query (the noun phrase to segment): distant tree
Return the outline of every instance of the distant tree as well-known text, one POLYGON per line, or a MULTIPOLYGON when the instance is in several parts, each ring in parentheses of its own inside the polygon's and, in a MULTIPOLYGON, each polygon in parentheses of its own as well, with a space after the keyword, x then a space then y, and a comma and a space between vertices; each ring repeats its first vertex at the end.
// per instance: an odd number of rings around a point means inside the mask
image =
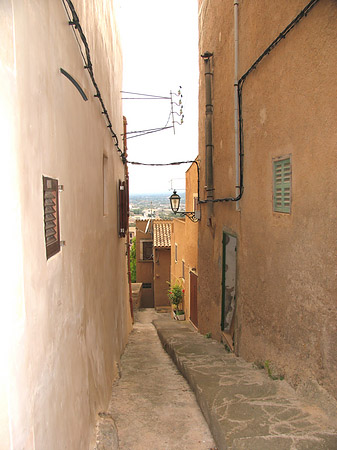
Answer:
POLYGON ((174 219, 172 218, 177 218, 177 216, 172 212, 173 213, 169 212, 171 213, 160 212, 159 214, 159 218, 165 220, 174 219))
POLYGON ((142 214, 143 210, 139 208, 135 208, 131 210, 132 213, 136 215, 142 214))
POLYGON ((131 278, 131 282, 134 283, 136 282, 136 240, 135 236, 132 240, 131 250, 130 253, 130 262, 131 278))

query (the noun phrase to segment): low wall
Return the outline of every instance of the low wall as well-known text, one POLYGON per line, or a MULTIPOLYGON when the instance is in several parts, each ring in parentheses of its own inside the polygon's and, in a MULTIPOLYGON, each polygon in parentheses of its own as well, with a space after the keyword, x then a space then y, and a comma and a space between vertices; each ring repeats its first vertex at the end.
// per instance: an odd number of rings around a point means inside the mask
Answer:
POLYGON ((135 310, 139 309, 140 305, 142 289, 142 283, 132 283, 132 296, 133 310, 135 310))

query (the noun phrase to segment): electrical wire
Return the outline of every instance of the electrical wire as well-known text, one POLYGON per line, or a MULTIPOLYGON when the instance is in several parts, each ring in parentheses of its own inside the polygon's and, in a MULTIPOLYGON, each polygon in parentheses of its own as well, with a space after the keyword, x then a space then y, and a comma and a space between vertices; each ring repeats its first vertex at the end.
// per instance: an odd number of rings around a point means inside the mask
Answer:
POLYGON ((162 127, 158 128, 155 128, 142 130, 136 131, 129 131, 123 134, 124 135, 134 134, 146 132, 160 130, 164 128, 162 127))
POLYGON ((133 165, 148 166, 158 167, 167 166, 173 166, 185 164, 196 164, 197 170, 197 188, 198 198, 197 196, 198 203, 205 203, 205 201, 201 201, 200 198, 200 170, 199 161, 195 160, 178 161, 174 162, 166 163, 145 163, 141 162, 129 161, 125 161, 129 164, 133 165))
MULTIPOLYGON (((240 183, 239 187, 240 193, 236 198, 232 197, 198 201, 201 203, 212 202, 237 201, 241 199, 244 190, 243 181, 244 135, 243 130, 242 107, 242 91, 243 85, 247 77, 259 64, 278 44, 308 13, 320 0, 311 0, 295 18, 278 36, 257 59, 241 78, 238 82, 239 116, 239 130, 240 152, 240 183)), ((127 162, 124 154, 120 148, 118 138, 112 128, 112 124, 94 75, 93 67, 90 53, 90 49, 85 35, 82 29, 78 15, 71 0, 62 0, 67 15, 69 20, 69 25, 74 26, 73 31, 81 53, 83 60, 85 64, 84 68, 87 69, 96 93, 94 97, 98 98, 102 108, 102 112, 106 117, 108 123, 107 127, 110 131, 112 137, 115 142, 115 146, 125 164, 127 162), (85 49, 85 56, 84 54, 75 30, 77 30, 85 49), (72 15, 71 17, 65 3, 67 3, 72 15)), ((127 161, 131 164, 137 165, 160 166, 177 165, 187 163, 196 163, 196 161, 186 161, 161 164, 156 164, 133 162, 127 161)), ((166 97, 152 96, 148 94, 140 94, 124 91, 132 95, 142 95, 157 98, 164 98, 166 97)), ((150 131, 143 134, 155 132, 156 131, 150 131)), ((162 129, 170 128, 165 126, 162 129)), ((198 170, 200 166, 197 164, 198 170)))
POLYGON ((85 35, 81 26, 79 18, 75 8, 71 0, 62 0, 67 15, 69 20, 69 24, 73 27, 73 31, 80 50, 81 55, 84 62, 84 67, 88 72, 91 80, 96 92, 94 95, 99 101, 101 105, 102 110, 102 114, 106 116, 107 123, 108 123, 107 127, 110 131, 115 146, 124 164, 126 160, 125 156, 123 152, 119 146, 119 141, 117 135, 112 128, 112 124, 110 119, 109 114, 105 105, 97 83, 95 77, 90 53, 90 49, 85 35), (83 52, 82 47, 78 38, 77 33, 84 46, 85 54, 83 52), (65 3, 67 3, 68 9, 65 3), (70 16, 69 9, 71 13, 70 16), (77 30, 76 34, 75 30, 77 30))
POLYGON ((250 73, 255 69, 265 56, 266 56, 278 45, 281 40, 285 38, 290 31, 299 23, 301 19, 305 17, 310 11, 320 0, 311 0, 295 18, 287 26, 274 40, 266 49, 256 60, 248 70, 244 73, 237 84, 242 85, 245 80, 250 73))
MULTIPOLYGON (((138 131, 133 131, 125 133, 128 137, 130 139, 162 131, 166 129, 174 128, 174 124, 182 125, 183 121, 184 115, 182 115, 182 111, 183 105, 182 107, 180 98, 180 105, 172 101, 172 94, 182 97, 180 90, 179 89, 180 94, 177 94, 170 92, 170 97, 153 95, 151 94, 139 93, 127 91, 119 91, 122 93, 133 95, 143 96, 143 98, 132 97, 126 98, 128 97, 122 97, 123 100, 171 100, 171 109, 167 121, 163 127, 159 127, 155 128, 142 130, 138 131), (181 123, 174 121, 174 113, 182 117, 181 123), (173 111, 173 104, 181 107, 180 113, 173 111), (168 126, 171 118, 172 122, 172 126, 168 126), (129 136, 130 134, 134 134, 134 136, 129 136)), ((121 135, 124 136, 124 134, 121 135)))
POLYGON ((131 97, 122 97, 122 100, 159 100, 168 99, 166 98, 149 98, 151 97, 147 98, 143 98, 131 97))
POLYGON ((151 99, 170 99, 170 97, 161 96, 155 95, 150 94, 140 93, 125 91, 119 91, 122 93, 133 95, 143 96, 145 97, 149 97, 151 99))
POLYGON ((197 161, 193 160, 182 161, 166 163, 147 163, 131 161, 127 160, 127 163, 132 165, 151 166, 163 166, 178 165, 185 164, 194 163, 198 164, 197 161))
POLYGON ((241 77, 238 82, 238 90, 237 90, 239 109, 239 147, 240 151, 239 155, 240 159, 240 182, 238 187, 239 189, 239 195, 236 197, 230 197, 206 200, 201 200, 200 203, 206 203, 210 202, 215 203, 220 202, 239 201, 242 197, 244 191, 243 178, 244 148, 244 135, 242 111, 242 91, 244 83, 250 73, 254 71, 261 62, 287 35, 311 10, 320 0, 311 0, 289 24, 284 29, 255 61, 245 73, 241 77))
MULTIPOLYGON (((85 57, 83 53, 82 48, 77 35, 74 29, 72 27, 72 29, 75 39, 77 42, 82 58, 85 64, 86 64, 86 62, 85 57)), ((72 20, 68 10, 64 2, 66 0, 62 0, 62 2, 64 6, 64 8, 68 17, 68 22, 71 22, 72 20)))
POLYGON ((164 127, 140 131, 139 132, 135 131, 126 133, 126 134, 133 133, 140 133, 133 136, 128 136, 128 140, 134 138, 149 134, 156 133, 154 132, 159 132, 163 130, 173 128, 173 126, 166 126, 164 127))
MULTIPOLYGON (((170 122, 171 115, 172 117, 172 122, 180 125, 179 123, 174 121, 172 110, 171 110, 168 117, 166 124, 162 127, 144 130, 127 132, 126 135, 135 134, 135 136, 128 136, 128 139, 130 139, 157 132, 167 129, 174 128, 174 125, 168 127, 168 123, 170 122)), ((160 99, 170 99, 170 97, 160 97, 160 99)), ((147 94, 138 94, 141 95, 149 95, 147 94)), ((122 91, 120 92, 124 92, 126 91, 122 91)))

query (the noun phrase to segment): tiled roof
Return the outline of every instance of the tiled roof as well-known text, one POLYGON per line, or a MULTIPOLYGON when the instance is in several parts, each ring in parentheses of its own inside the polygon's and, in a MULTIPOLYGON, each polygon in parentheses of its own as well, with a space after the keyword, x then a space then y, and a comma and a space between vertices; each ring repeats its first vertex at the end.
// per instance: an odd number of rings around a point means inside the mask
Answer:
POLYGON ((170 248, 171 244, 171 223, 167 223, 154 222, 153 229, 153 246, 156 247, 166 248, 170 248))

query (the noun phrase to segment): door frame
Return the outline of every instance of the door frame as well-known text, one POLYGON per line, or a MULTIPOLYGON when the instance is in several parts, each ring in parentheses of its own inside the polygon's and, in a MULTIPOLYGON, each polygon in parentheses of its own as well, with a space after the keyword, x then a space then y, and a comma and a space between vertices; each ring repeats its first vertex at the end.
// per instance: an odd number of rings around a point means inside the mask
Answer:
POLYGON ((198 329, 198 293, 197 289, 198 285, 198 276, 194 271, 190 270, 189 273, 189 291, 190 315, 190 321, 194 327, 198 329), (196 289, 195 293, 196 297, 195 305, 196 309, 196 323, 192 320, 191 315, 191 310, 192 310, 191 306, 192 304, 191 299, 192 295, 191 282, 191 275, 193 275, 195 277, 196 281, 196 289))

